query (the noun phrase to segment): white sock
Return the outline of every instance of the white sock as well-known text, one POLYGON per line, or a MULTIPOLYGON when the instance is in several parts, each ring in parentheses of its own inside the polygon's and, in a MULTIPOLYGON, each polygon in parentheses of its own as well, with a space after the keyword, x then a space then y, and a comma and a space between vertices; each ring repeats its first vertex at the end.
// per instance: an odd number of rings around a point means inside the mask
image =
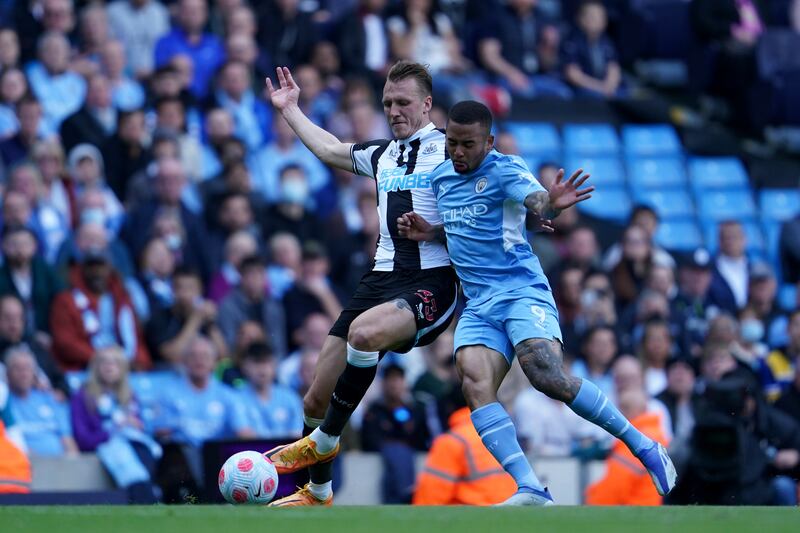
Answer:
POLYGON ((330 452, 335 448, 339 441, 339 436, 330 435, 324 432, 318 427, 309 435, 311 440, 315 442, 317 451, 321 454, 326 454, 330 452))
POLYGON ((332 481, 329 481, 322 484, 318 484, 310 482, 308 486, 309 492, 316 498, 321 501, 327 500, 332 494, 332 481))

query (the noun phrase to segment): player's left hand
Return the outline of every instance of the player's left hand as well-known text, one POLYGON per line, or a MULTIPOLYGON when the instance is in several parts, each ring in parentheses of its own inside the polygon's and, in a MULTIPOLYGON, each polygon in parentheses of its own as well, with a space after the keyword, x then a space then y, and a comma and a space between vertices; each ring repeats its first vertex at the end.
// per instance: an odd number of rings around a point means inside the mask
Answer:
POLYGON ((572 174, 568 180, 563 181, 565 173, 563 168, 559 170, 554 182, 549 189, 549 195, 551 207, 560 211, 568 208, 578 203, 589 199, 595 187, 591 186, 579 189, 591 175, 584 174, 582 169, 578 169, 572 174))

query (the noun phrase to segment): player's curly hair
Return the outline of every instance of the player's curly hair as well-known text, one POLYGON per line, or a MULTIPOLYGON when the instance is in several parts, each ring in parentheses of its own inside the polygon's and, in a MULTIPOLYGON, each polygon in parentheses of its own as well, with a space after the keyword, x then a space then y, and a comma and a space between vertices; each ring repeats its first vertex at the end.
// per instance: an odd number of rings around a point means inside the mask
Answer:
POLYGON ((422 92, 423 97, 432 96, 432 77, 426 65, 405 60, 402 60, 397 62, 392 66, 387 75, 387 80, 395 83, 407 78, 412 78, 416 80, 419 87, 422 92))
POLYGON ((492 127, 492 115, 488 108, 483 104, 479 102, 471 100, 468 100, 459 102, 452 106, 448 114, 448 120, 463 125, 478 123, 488 134, 492 127))

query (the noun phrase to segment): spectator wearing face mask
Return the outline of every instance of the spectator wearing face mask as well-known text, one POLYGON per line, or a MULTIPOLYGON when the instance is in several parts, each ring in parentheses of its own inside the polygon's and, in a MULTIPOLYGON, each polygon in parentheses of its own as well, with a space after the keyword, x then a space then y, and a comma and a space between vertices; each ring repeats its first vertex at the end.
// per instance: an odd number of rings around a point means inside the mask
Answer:
POLYGON ((759 317, 754 308, 747 306, 740 311, 738 316, 739 322, 739 338, 732 344, 732 350, 735 357, 739 360, 747 364, 755 370, 759 368, 763 359, 767 356, 769 349, 767 345, 761 341, 764 337, 765 329, 764 324, 759 317))
POLYGON ((307 176, 302 167, 295 165, 288 165, 280 171, 280 183, 281 197, 279 201, 265 212, 263 222, 263 234, 268 238, 278 233, 289 233, 297 237, 303 245, 310 240, 319 240, 325 233, 323 226, 313 211, 308 208, 310 200, 310 191, 307 176))
MULTIPOLYGON (((253 188, 262 194, 268 202, 273 203, 284 200, 285 192, 281 182, 281 171, 289 165, 296 165, 301 167, 304 171, 307 183, 306 202, 309 196, 316 193, 328 185, 330 178, 328 171, 316 157, 302 143, 283 117, 279 114, 275 114, 273 120, 274 139, 251 156, 248 166, 252 171, 253 188)), ((295 191, 294 201, 298 200, 299 191, 295 191)))
POLYGON ((81 204, 81 220, 86 222, 90 220, 102 224, 115 236, 122 225, 125 214, 123 206, 106 181, 104 163, 100 150, 96 147, 90 144, 83 143, 76 146, 69 152, 68 161, 68 171, 75 184, 77 201, 81 204))

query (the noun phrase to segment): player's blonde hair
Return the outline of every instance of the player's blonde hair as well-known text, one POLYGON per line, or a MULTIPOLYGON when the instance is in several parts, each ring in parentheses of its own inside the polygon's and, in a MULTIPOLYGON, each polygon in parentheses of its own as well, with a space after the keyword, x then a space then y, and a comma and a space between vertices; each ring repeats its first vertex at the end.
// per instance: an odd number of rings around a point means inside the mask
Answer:
POLYGON ((387 75, 387 81, 398 82, 404 79, 411 78, 415 79, 420 89, 423 98, 432 95, 432 78, 427 66, 422 64, 405 60, 402 60, 397 62, 392 66, 387 75))
POLYGON ((132 393, 128 378, 129 368, 128 361, 122 348, 115 346, 110 346, 97 350, 89 364, 89 375, 87 379, 85 387, 86 399, 89 404, 95 408, 98 400, 104 392, 108 392, 113 396, 120 406, 124 407, 128 405, 132 399, 132 393), (100 360, 107 357, 110 358, 120 367, 120 377, 116 384, 104 384, 101 380, 99 373, 100 360))

